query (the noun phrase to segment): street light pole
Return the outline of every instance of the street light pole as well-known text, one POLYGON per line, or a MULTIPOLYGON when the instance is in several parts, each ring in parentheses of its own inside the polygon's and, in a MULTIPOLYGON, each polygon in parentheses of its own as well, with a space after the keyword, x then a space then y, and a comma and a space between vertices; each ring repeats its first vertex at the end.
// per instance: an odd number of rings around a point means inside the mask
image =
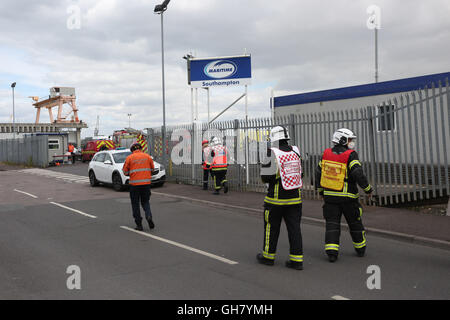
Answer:
POLYGON ((13 137, 15 140, 16 136, 15 119, 15 98, 14 91, 16 84, 16 82, 15 82, 11 84, 12 91, 13 105, 13 137))
POLYGON ((129 128, 131 128, 131 118, 132 114, 130 113, 128 113, 129 121, 129 128))
POLYGON ((164 42, 163 19, 163 13, 167 10, 167 6, 171 0, 165 0, 162 4, 156 5, 154 9, 154 13, 160 14, 161 18, 161 41, 162 63, 162 89, 163 111, 163 118, 162 137, 162 141, 163 163, 167 166, 166 143, 166 122, 165 99, 165 81, 164 58, 164 42))

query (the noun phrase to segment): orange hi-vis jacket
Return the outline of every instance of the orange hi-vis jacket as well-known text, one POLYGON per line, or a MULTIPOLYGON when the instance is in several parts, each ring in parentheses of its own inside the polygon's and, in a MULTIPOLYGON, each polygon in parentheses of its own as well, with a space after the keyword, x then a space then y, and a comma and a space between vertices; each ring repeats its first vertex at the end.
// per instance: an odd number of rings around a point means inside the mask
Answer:
POLYGON ((227 152, 226 148, 222 145, 212 146, 212 151, 210 152, 210 156, 207 162, 211 166, 211 170, 215 171, 222 170, 226 170, 227 168, 227 152))
POLYGON ((151 172, 154 168, 154 163, 152 159, 148 154, 144 153, 140 150, 137 150, 127 157, 122 170, 125 175, 130 177, 129 184, 135 186, 151 184, 151 172))
POLYGON ((68 147, 68 151, 72 153, 73 153, 74 149, 74 147, 71 143, 68 147))

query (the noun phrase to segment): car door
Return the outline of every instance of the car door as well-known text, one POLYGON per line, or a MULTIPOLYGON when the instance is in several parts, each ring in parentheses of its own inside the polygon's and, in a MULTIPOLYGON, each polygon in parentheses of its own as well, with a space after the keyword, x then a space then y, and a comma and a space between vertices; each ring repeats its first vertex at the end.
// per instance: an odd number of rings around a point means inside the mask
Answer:
POLYGON ((106 153, 99 153, 97 154, 96 154, 94 159, 93 160, 93 169, 96 177, 98 181, 105 182, 105 168, 104 170, 105 164, 104 164, 106 153))
POLYGON ((112 158, 110 154, 106 153, 105 154, 104 162, 101 164, 102 178, 103 179, 102 181, 106 183, 112 183, 112 177, 113 167, 114 169, 112 158))

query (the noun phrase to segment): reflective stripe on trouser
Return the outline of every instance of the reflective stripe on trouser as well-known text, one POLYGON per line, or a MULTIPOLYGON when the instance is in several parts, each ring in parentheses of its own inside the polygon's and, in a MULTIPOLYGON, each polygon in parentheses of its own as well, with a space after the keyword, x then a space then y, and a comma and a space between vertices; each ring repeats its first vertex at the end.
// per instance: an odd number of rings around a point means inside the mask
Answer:
POLYGON ((211 175, 213 179, 214 182, 214 186, 215 190, 219 190, 223 187, 223 183, 226 182, 227 182, 226 177, 227 170, 226 169, 224 170, 211 170, 211 175))
POLYGON ((264 241, 262 254, 266 258, 271 259, 275 259, 277 244, 280 232, 281 222, 284 218, 287 227, 289 243, 290 245, 290 252, 289 259, 298 263, 303 261, 302 238, 300 225, 302 212, 302 206, 301 205, 281 206, 271 206, 266 208, 264 212, 264 241))
POLYGON ((355 249, 360 249, 366 246, 366 243, 364 227, 361 220, 362 210, 360 204, 355 201, 347 202, 335 204, 336 203, 325 203, 323 206, 323 215, 326 221, 325 244, 325 250, 331 254, 337 254, 339 250, 340 228, 341 217, 344 215, 348 225, 355 249))

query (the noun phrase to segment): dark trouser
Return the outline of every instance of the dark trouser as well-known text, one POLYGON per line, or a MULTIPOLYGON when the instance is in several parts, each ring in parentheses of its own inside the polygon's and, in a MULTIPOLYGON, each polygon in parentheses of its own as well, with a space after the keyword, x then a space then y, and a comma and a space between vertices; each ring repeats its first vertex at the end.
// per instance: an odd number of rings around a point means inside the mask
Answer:
POLYGON ((209 171, 209 169, 203 169, 203 188, 205 191, 208 187, 209 171))
POLYGON ((219 190, 222 188, 223 184, 227 182, 226 177, 227 169, 221 170, 217 170, 211 169, 211 175, 213 179, 214 183, 214 189, 218 191, 219 190))
POLYGON ((76 158, 76 157, 75 153, 71 153, 72 159, 72 164, 75 164, 76 158))
POLYGON ((361 218, 362 214, 362 208, 358 201, 348 201, 350 202, 336 203, 325 203, 323 206, 323 215, 326 221, 325 246, 326 253, 329 255, 338 255, 339 251, 340 227, 341 217, 343 213, 349 227, 354 247, 356 251, 364 251, 366 246, 365 233, 361 218))
POLYGON ((150 189, 150 185, 130 186, 130 196, 133 214, 133 216, 137 225, 142 225, 142 219, 140 211, 140 204, 144 208, 145 214, 146 219, 152 218, 152 215, 150 207, 150 201, 149 203, 151 193, 150 189))
POLYGON ((275 259, 277 245, 282 219, 284 219, 287 228, 290 247, 290 253, 289 257, 291 261, 299 262, 303 262, 302 239, 301 230, 300 226, 302 213, 302 204, 297 205, 275 205, 265 207, 264 216, 264 239, 263 256, 268 259, 275 259))

